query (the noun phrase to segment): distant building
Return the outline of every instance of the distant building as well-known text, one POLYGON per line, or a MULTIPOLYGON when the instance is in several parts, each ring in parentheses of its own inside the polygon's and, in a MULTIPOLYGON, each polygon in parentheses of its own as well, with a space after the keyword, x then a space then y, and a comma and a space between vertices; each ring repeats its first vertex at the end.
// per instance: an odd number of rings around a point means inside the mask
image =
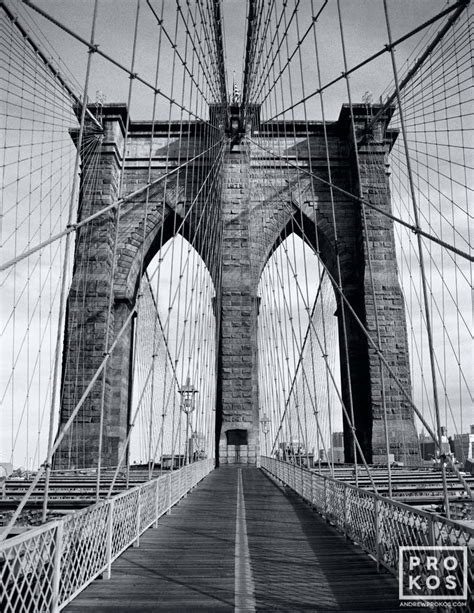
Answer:
MULTIPOLYGON (((431 437, 423 433, 419 437, 421 456, 423 460, 432 460, 439 455, 437 446, 431 437)), ((450 453, 451 449, 449 441, 447 435, 446 428, 442 427, 441 447, 442 453, 450 453)))
POLYGON ((455 434, 453 438, 455 458, 462 463, 469 459, 471 460, 474 459, 474 425, 471 425, 470 430, 472 431, 468 433, 455 434))
POLYGON ((344 463, 345 460, 344 455, 344 439, 343 432, 334 432, 332 435, 332 446, 327 451, 327 455, 323 449, 320 450, 320 457, 321 461, 339 464, 340 463, 344 463))
POLYGON ((336 448, 330 448, 328 451, 328 458, 331 463, 339 464, 340 463, 344 463, 344 449, 340 447, 336 448))
POLYGON ((344 436, 343 432, 333 432, 332 437, 332 447, 335 448, 344 448, 344 436))
MULTIPOLYGON (((442 426, 442 452, 446 454, 450 452, 454 454, 455 459, 462 463, 469 459, 474 460, 474 424, 470 428, 470 433, 466 433, 456 434, 448 439, 447 435, 446 428, 442 426)), ((422 433, 419 437, 422 460, 431 460, 438 456, 438 450, 432 438, 422 433)))
POLYGON ((432 438, 425 435, 421 434, 419 439, 420 443, 420 449, 422 460, 432 460, 436 455, 436 446, 432 438))

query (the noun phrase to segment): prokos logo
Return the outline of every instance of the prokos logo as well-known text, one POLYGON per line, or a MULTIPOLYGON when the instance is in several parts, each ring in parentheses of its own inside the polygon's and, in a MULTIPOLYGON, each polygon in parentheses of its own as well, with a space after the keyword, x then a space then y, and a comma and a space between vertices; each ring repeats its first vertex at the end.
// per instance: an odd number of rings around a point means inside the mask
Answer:
POLYGON ((467 599, 467 548, 462 546, 400 546, 399 551, 399 600, 444 600, 462 600, 467 599))

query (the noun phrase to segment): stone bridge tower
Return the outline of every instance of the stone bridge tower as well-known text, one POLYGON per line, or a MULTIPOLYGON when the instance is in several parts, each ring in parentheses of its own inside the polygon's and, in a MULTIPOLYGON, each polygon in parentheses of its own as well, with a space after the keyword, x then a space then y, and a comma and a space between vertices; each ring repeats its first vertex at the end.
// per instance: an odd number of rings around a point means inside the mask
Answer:
MULTIPOLYGON (((240 127, 228 138, 221 173, 219 222, 222 226, 222 275, 219 282, 199 235, 199 225, 191 220, 183 226, 210 270, 220 294, 215 298, 220 312, 216 422, 216 442, 220 463, 256 462, 259 454, 258 358, 257 354, 258 282, 267 260, 286 235, 295 215, 304 229, 304 239, 315 248, 331 275, 336 279, 336 248, 339 255, 342 289, 348 302, 375 340, 375 296, 383 353, 408 391, 411 387, 404 306, 398 280, 392 220, 368 207, 364 225, 359 200, 350 195, 360 193, 378 208, 390 212, 390 198, 386 168, 386 157, 397 135, 386 129, 392 113, 384 111, 372 126, 371 119, 379 107, 353 106, 357 143, 353 142, 349 109, 343 106, 338 121, 326 124, 333 184, 340 188, 335 191, 335 218, 339 241, 335 242, 323 125, 318 123, 275 122, 271 130, 259 133, 258 112, 245 133, 265 143, 264 150, 239 135, 240 127), (275 156, 264 151, 278 150, 291 164, 275 163, 275 156), (369 276, 366 242, 370 244, 372 272, 369 276), (323 182, 299 171, 311 169, 323 182), (257 233, 252 221, 257 214, 261 222, 257 233), (358 150, 360 173, 355 166, 355 146, 358 150)), ((199 171, 180 174, 151 190, 147 227, 143 227, 144 192, 122 204, 115 267, 112 263, 116 208, 81 229, 77 236, 74 275, 69 297, 63 366, 61 423, 65 423, 103 358, 108 294, 114 292, 110 338, 122 327, 135 303, 143 253, 145 268, 159 248, 160 238, 171 238, 185 214, 187 204, 179 194, 198 194, 200 170, 213 162, 209 154, 192 163, 199 171), (83 366, 84 378, 75 375, 79 361, 83 366)), ((128 121, 124 105, 105 105, 99 159, 100 180, 93 190, 83 192, 79 220, 116 201, 121 179, 124 195, 146 186, 151 123, 128 121), (126 161, 121 160, 126 124, 129 132, 126 161)), ((367 460, 376 461, 385 456, 379 359, 338 294, 339 336, 342 344, 342 309, 346 309, 349 365, 341 346, 341 378, 343 398, 347 406, 350 392, 353 398, 356 430, 367 460)), ((114 349, 106 372, 103 465, 115 465, 127 433, 129 415, 133 325, 114 349)), ((55 458, 56 466, 97 464, 98 428, 101 386, 95 386, 55 458)), ((212 143, 202 142, 195 122, 185 126, 153 125, 152 179, 170 169, 206 150, 212 143), (167 136, 187 130, 186 149, 167 136)), ((385 385, 391 452, 406 462, 417 462, 418 448, 412 410, 395 384, 386 376, 385 385)), ((350 430, 345 423, 346 460, 352 461, 350 430)))

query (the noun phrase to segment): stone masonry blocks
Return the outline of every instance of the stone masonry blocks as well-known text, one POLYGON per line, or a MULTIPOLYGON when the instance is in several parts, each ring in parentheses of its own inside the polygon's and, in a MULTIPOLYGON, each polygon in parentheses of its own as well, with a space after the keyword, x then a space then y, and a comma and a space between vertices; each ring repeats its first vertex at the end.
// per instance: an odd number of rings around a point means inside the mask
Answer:
MULTIPOLYGON (((198 203, 182 232, 195 245, 217 283, 218 274, 198 228, 210 223, 222 224, 220 295, 216 297, 220 318, 216 419, 216 444, 221 463, 256 462, 259 454, 258 364, 257 347, 258 281, 266 262, 291 227, 316 249, 332 278, 337 279, 336 250, 340 258, 343 296, 375 339, 377 323, 382 351, 409 395, 411 390, 405 317, 397 273, 392 222, 347 194, 361 192, 364 198, 390 212, 390 197, 384 159, 396 135, 381 140, 377 125, 370 135, 366 106, 356 107, 355 112, 360 170, 357 174, 348 109, 344 107, 338 121, 327 125, 333 184, 342 189, 331 194, 328 185, 275 162, 274 158, 251 145, 225 151, 222 169, 220 218, 198 203), (247 444, 234 442, 236 432, 246 431, 247 444), (214 215, 208 223, 201 217, 208 214, 214 215), (297 217, 301 230, 290 223, 297 217), (334 239, 337 227, 338 244, 334 239)), ((209 160, 201 159, 188 173, 177 173, 164 190, 159 183, 150 191, 146 227, 144 223, 144 193, 122 205, 116 263, 112 262, 116 210, 111 210, 80 230, 77 235, 73 278, 69 297, 63 362, 61 424, 65 423, 104 357, 106 335, 113 339, 133 307, 143 253, 146 264, 156 252, 159 235, 170 239, 180 215, 187 213, 182 194, 197 194, 209 160), (110 329, 106 330, 107 303, 111 289, 114 297, 110 329)), ((418 451, 411 407, 388 374, 384 373, 385 404, 382 400, 382 376, 378 356, 355 321, 345 301, 338 298, 342 395, 347 407, 352 396, 356 430, 368 462, 386 452, 383 431, 384 404, 391 434, 390 449, 398 459, 416 463, 418 451), (348 354, 342 344, 343 314, 347 323, 348 354)), ((105 409, 104 465, 116 464, 128 427, 133 328, 131 324, 108 363, 104 379, 105 409)), ((79 218, 83 218, 117 200, 126 109, 113 104, 105 114, 105 129, 99 163, 99 180, 83 192, 79 218)), ((95 466, 98 450, 98 423, 103 382, 100 378, 84 404, 70 435, 55 457, 56 466, 95 466)), ((125 194, 146 184, 150 127, 130 125, 127 160, 123 182, 125 194)), ((297 143, 286 153, 306 165, 310 155, 313 174, 329 180, 322 126, 315 123, 309 131, 291 127, 289 133, 297 135, 297 143)), ((181 152, 173 142, 168 148, 165 132, 154 137, 152 178, 160 176, 170 151, 177 165, 210 145, 193 136, 181 152)), ((277 153, 285 149, 285 140, 269 132, 265 146, 277 153)), ((351 460, 350 427, 345 423, 346 460, 351 460)))

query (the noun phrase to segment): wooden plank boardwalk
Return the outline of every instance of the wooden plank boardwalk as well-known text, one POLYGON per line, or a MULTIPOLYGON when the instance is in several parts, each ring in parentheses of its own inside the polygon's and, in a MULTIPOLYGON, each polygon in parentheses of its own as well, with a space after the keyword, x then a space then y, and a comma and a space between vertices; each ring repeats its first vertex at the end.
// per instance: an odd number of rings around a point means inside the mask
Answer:
POLYGON ((71 613, 106 612, 270 611, 290 613, 300 611, 361 611, 400 611, 397 582, 389 573, 377 573, 375 564, 357 547, 347 541, 294 494, 280 488, 254 466, 218 468, 198 485, 193 492, 161 520, 157 529, 150 529, 140 538, 140 548, 130 548, 113 564, 111 580, 97 580, 76 598, 65 610, 71 613))

